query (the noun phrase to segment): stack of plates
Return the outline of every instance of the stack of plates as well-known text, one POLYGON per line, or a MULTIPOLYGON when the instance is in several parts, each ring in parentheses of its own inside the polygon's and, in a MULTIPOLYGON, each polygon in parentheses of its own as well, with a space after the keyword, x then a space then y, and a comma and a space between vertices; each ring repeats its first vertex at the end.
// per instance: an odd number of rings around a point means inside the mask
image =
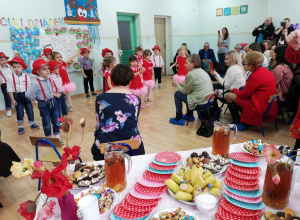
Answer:
POLYGON ((182 157, 177 153, 164 151, 156 155, 153 161, 149 165, 147 169, 143 174, 143 176, 139 177, 138 181, 130 192, 130 193, 126 195, 124 200, 114 208, 114 210, 110 217, 111 220, 122 220, 126 219, 146 220, 150 218, 150 214, 152 211, 158 204, 167 188, 164 181, 171 178, 172 174, 180 161, 182 157))
POLYGON ((259 215, 261 211, 264 207, 264 203, 262 201, 262 193, 259 189, 259 178, 261 170, 259 167, 258 157, 251 155, 247 153, 236 152, 230 154, 230 166, 225 175, 224 186, 225 198, 222 198, 221 202, 221 206, 219 207, 215 217, 221 220, 233 220, 237 219, 258 220, 260 219, 259 215))

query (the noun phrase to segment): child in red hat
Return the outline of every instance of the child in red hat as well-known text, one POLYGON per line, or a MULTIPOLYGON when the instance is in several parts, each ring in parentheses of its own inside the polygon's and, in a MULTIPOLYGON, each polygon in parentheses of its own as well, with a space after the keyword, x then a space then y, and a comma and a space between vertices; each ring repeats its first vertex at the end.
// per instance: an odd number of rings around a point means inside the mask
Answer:
POLYGON ((53 52, 51 48, 44 48, 43 51, 43 59, 47 62, 51 60, 52 60, 52 52, 53 52))
POLYGON ((9 94, 12 104, 16 107, 17 117, 17 122, 19 126, 18 129, 18 134, 24 134, 24 129, 23 125, 24 121, 24 106, 27 114, 31 129, 39 129, 39 126, 34 123, 34 114, 32 104, 25 96, 25 92, 27 91, 30 86, 30 78, 22 71, 27 69, 27 67, 24 61, 24 60, 19 57, 14 57, 11 61, 7 61, 12 67, 14 71, 11 76, 11 77, 8 78, 7 87, 7 91, 9 94))
POLYGON ((89 59, 89 57, 90 51, 86 48, 82 48, 80 53, 83 57, 80 62, 81 71, 83 75, 84 79, 84 87, 86 95, 86 98, 90 98, 89 91, 89 86, 92 93, 92 96, 96 96, 97 95, 94 91, 93 78, 93 76, 96 76, 95 71, 94 73, 93 63, 91 59, 89 59))
POLYGON ((154 86, 155 83, 154 78, 154 74, 153 63, 151 60, 151 56, 152 54, 150 50, 146 49, 143 53, 144 60, 143 61, 143 65, 142 65, 145 70, 143 73, 143 76, 144 84, 147 88, 148 90, 144 100, 145 102, 150 101, 150 94, 151 90, 154 86))
POLYGON ((58 107, 58 111, 59 117, 64 116, 68 114, 68 109, 66 103, 65 97, 63 92, 62 79, 60 75, 59 74, 59 65, 55 60, 51 60, 49 61, 48 61, 50 73, 50 77, 51 77, 53 83, 52 86, 54 92, 54 96, 58 107))
POLYGON ((11 66, 7 64, 7 60, 10 59, 2 52, 0 52, 0 82, 1 90, 3 94, 6 108, 6 113, 7 117, 11 117, 12 115, 11 108, 12 110, 11 101, 11 100, 7 91, 7 84, 8 78, 12 76, 13 71, 11 66))
POLYGON ((103 62, 106 57, 113 56, 113 51, 108 48, 104 48, 102 51, 102 58, 103 58, 100 63, 101 69, 100 67, 99 74, 102 76, 103 80, 103 93, 105 93, 106 89, 105 90, 106 86, 105 73, 106 69, 105 71, 102 70, 103 62))
POLYGON ((112 80, 111 79, 111 71, 116 64, 116 58, 112 56, 108 56, 103 60, 102 67, 102 71, 104 72, 103 77, 104 75, 104 80, 105 84, 103 90, 104 92, 108 91, 113 88, 114 88, 114 84, 112 80))
POLYGON ((63 61, 62 59, 62 55, 58 52, 52 52, 51 55, 52 55, 52 59, 56 61, 56 62, 60 64, 60 68, 59 66, 60 71, 59 73, 62 79, 63 83, 64 94, 65 94, 67 101, 69 108, 68 106, 68 111, 73 112, 72 104, 71 99, 70 93, 74 92, 76 89, 76 85, 74 82, 70 82, 68 74, 66 70, 66 63, 68 63, 72 61, 75 57, 80 55, 80 53, 76 53, 72 56, 67 59, 68 60, 63 61))
MULTIPOLYGON (((158 87, 160 90, 161 86, 161 75, 164 74, 164 62, 162 56, 160 55, 160 51, 161 51, 159 46, 157 45, 155 45, 152 49, 152 50, 154 53, 155 54, 151 57, 151 61, 152 61, 154 66, 155 82, 158 80, 158 87)), ((155 86, 152 88, 155 89, 155 86)))
POLYGON ((49 64, 43 59, 38 59, 33 63, 33 67, 32 74, 39 76, 33 81, 33 82, 25 94, 26 98, 31 101, 38 100, 38 106, 42 120, 43 127, 45 136, 50 137, 52 136, 51 127, 51 122, 53 127, 53 133, 55 137, 60 139, 62 146, 63 143, 59 136, 60 132, 60 124, 58 120, 59 117, 57 104, 54 98, 53 83, 49 76, 50 76, 49 64))

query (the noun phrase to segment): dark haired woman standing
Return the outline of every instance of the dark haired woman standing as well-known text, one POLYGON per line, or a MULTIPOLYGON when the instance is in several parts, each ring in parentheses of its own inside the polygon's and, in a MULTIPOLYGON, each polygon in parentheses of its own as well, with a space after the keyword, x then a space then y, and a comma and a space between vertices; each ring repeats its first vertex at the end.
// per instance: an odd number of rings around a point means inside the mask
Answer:
POLYGON ((225 26, 222 30, 222 37, 220 32, 218 32, 218 45, 217 45, 219 49, 218 50, 219 69, 219 73, 221 74, 225 74, 226 70, 225 59, 225 54, 229 51, 230 39, 229 35, 228 30, 225 26))

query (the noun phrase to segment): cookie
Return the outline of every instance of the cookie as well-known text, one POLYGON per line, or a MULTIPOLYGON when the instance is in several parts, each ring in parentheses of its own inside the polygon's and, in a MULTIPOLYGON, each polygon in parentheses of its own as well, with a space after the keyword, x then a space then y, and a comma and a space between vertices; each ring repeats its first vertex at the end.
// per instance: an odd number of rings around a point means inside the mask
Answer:
POLYGON ((290 214, 293 218, 295 215, 295 213, 292 209, 286 208, 285 207, 284 211, 286 214, 290 214))
POLYGON ((280 218, 275 214, 271 214, 269 220, 280 220, 280 218))
POLYGON ((273 213, 269 211, 266 211, 264 214, 265 219, 268 220, 270 219, 270 217, 273 213))

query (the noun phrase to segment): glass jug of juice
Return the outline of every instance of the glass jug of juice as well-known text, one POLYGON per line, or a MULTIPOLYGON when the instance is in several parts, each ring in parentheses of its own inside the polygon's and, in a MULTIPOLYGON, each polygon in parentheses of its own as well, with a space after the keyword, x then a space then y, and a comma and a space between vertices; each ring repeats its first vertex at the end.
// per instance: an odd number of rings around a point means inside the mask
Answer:
POLYGON ((237 127, 235 126, 237 125, 224 123, 216 121, 214 123, 213 138, 212 143, 212 154, 215 155, 219 154, 224 157, 227 158, 229 158, 229 154, 230 136, 230 128, 234 127, 234 134, 233 139, 235 138, 237 133, 237 127))
POLYGON ((126 175, 130 172, 132 164, 132 161, 129 155, 125 153, 123 147, 119 145, 110 143, 105 145, 105 152, 104 156, 105 164, 105 170, 106 186, 112 189, 117 192, 119 192, 123 191, 126 187, 127 183, 126 179, 126 175), (128 161, 128 167, 126 172, 125 161, 125 157, 128 161))

